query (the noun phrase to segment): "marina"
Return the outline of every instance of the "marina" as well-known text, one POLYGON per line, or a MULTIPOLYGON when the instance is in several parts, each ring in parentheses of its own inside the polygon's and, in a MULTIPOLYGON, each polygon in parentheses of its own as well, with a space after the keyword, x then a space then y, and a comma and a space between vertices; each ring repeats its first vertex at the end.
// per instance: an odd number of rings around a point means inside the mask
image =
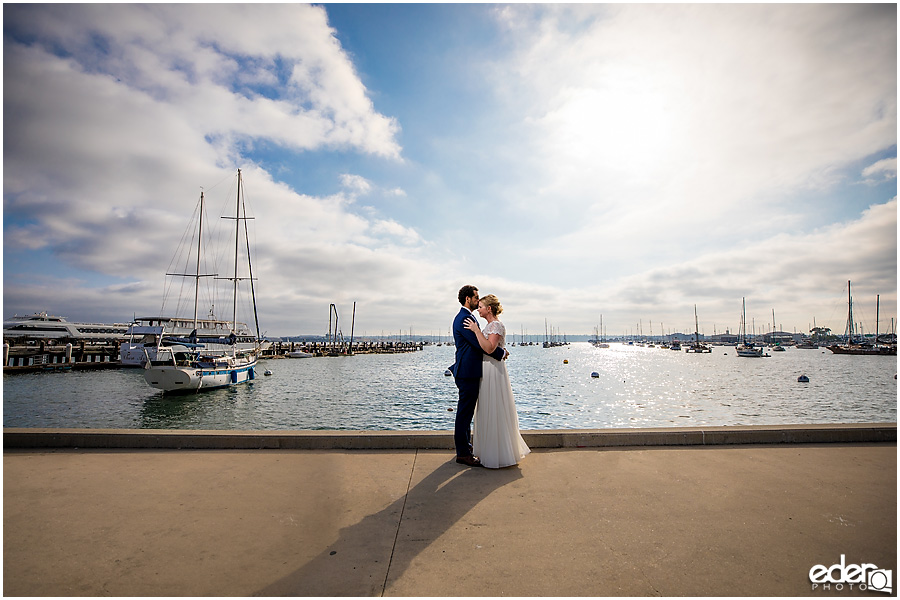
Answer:
MULTIPOLYGON (((508 366, 522 430, 896 422, 897 402, 897 357, 838 355, 824 349, 804 350, 793 347, 758 362, 738 359, 732 346, 714 346, 711 353, 696 354, 612 342, 608 348, 597 348, 586 342, 546 349, 539 346, 512 346, 508 366), (797 381, 804 374, 809 382, 797 381)), ((258 370, 273 372, 250 383, 197 394, 171 396, 147 386, 139 368, 14 374, 4 369, 4 427, 53 427, 143 429, 324 430, 451 430, 457 393, 453 378, 443 374, 454 359, 454 347, 427 345, 413 352, 326 356, 313 359, 260 358, 258 370)))

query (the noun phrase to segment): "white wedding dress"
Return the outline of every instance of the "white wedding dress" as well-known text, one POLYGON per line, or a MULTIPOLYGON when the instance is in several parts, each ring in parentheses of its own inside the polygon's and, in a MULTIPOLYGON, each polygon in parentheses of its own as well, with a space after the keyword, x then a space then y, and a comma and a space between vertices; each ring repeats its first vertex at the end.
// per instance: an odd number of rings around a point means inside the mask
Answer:
MULTIPOLYGON (((474 416, 473 439, 474 453, 486 468, 499 468, 517 464, 530 450, 519 432, 519 426, 514 399, 505 362, 483 355, 483 371, 478 399, 474 416)), ((498 319, 487 325, 483 332, 486 337, 496 333, 500 335, 499 346, 505 348, 505 326, 498 319)))

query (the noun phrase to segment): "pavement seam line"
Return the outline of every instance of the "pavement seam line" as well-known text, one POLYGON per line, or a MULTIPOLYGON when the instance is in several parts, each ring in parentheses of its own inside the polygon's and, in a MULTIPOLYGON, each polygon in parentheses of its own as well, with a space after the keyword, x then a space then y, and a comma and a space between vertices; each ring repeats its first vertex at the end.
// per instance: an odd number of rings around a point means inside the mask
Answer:
POLYGON ((391 552, 386 571, 385 579, 383 585, 381 596, 384 597, 392 563, 394 554, 399 536, 399 533, 402 522, 406 504, 411 487, 411 484, 415 469, 416 461, 418 454, 418 448, 415 452, 412 466, 410 472, 408 483, 400 513, 391 552))

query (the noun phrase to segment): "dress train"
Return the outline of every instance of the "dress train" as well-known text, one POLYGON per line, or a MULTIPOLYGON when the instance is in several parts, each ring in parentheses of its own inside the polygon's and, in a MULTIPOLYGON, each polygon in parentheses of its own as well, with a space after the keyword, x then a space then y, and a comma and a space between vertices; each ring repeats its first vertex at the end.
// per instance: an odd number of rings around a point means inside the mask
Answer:
POLYGON ((530 450, 520 433, 514 398, 505 363, 486 356, 483 360, 483 371, 473 424, 473 440, 474 452, 484 466, 490 468, 500 468, 517 464, 530 450))

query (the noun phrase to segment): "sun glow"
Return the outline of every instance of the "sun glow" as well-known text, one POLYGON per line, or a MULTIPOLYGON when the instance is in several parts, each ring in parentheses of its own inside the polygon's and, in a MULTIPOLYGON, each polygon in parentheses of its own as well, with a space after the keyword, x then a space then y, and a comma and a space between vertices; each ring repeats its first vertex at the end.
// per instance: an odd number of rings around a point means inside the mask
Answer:
POLYGON ((547 113, 542 121, 550 145, 560 159, 574 164, 591 163, 597 167, 627 173, 646 173, 648 166, 658 165, 674 151, 676 117, 669 93, 657 82, 634 73, 617 73, 605 78, 602 85, 565 89, 556 98, 556 107, 547 113))

